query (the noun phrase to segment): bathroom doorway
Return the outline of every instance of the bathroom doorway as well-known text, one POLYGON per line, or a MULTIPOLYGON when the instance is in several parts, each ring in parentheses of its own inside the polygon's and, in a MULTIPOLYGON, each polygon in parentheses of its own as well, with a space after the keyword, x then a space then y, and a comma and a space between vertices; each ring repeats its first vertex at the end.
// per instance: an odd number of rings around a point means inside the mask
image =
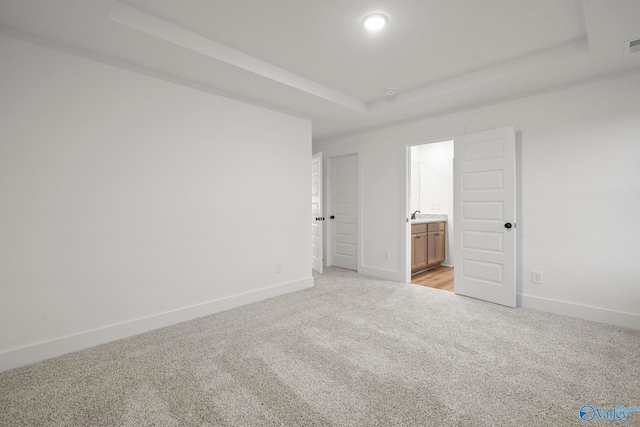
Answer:
POLYGON ((411 221, 410 231, 411 235, 411 283, 419 285, 454 292, 454 284, 452 244, 453 228, 453 166, 454 144, 453 139, 410 146, 410 166, 409 170, 411 221))

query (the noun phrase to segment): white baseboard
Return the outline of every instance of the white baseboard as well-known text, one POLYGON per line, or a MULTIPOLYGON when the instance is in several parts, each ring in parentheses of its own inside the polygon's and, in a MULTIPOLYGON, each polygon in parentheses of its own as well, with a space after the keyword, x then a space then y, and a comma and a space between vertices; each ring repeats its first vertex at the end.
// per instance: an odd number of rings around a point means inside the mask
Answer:
POLYGON ((0 372, 91 347, 186 321, 249 304, 311 287, 315 284, 312 276, 304 279, 268 287, 211 301, 158 314, 96 329, 86 331, 76 334, 11 350, 0 352, 0 372))
POLYGON ((609 310, 596 307, 583 305, 528 295, 520 294, 518 297, 518 306, 582 319, 608 324, 634 329, 640 330, 640 315, 636 314, 609 310))
POLYGON ((362 265, 358 271, 358 273, 364 274, 385 280, 389 280, 399 282, 404 282, 406 281, 404 276, 401 272, 390 270, 381 269, 362 265))

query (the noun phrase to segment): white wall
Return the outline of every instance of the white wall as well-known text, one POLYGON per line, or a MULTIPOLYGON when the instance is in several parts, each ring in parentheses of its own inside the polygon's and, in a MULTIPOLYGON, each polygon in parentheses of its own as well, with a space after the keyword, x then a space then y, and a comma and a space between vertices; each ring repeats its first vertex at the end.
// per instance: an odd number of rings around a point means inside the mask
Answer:
POLYGON ((414 155, 414 151, 418 148, 416 147, 412 147, 411 164, 411 175, 410 182, 411 180, 410 191, 410 210, 412 213, 421 210, 421 193, 422 173, 421 169, 423 168, 422 164, 418 161, 413 160, 417 157, 417 151, 414 155))
POLYGON ((0 287, 0 370, 313 285, 309 249, 311 122, 4 37, 0 37, 0 287), (275 274, 275 262, 283 262, 283 273, 275 274))
POLYGON ((373 273, 376 268, 392 271, 396 280, 405 281, 402 259, 394 263, 382 261, 378 255, 385 249, 398 258, 406 244, 404 219, 406 214, 401 195, 407 190, 403 159, 408 144, 457 136, 463 131, 467 133, 514 125, 518 131, 519 151, 521 212, 518 229, 522 236, 522 267, 519 292, 521 305, 640 329, 640 263, 637 259, 637 243, 640 237, 640 73, 611 79, 467 111, 338 138, 314 141, 314 150, 327 153, 350 146, 360 151, 363 171, 363 249, 363 262, 373 273), (530 281, 532 270, 543 272, 543 283, 537 286, 530 281), (375 210, 375 221, 367 221, 366 215, 375 210), (381 185, 379 177, 382 169, 387 180, 381 185))
POLYGON ((418 160, 424 167, 421 176, 421 184, 420 188, 421 194, 421 213, 428 214, 452 214, 453 200, 453 141, 441 141, 422 145, 414 147, 418 160), (433 206, 437 203, 437 207, 433 206))

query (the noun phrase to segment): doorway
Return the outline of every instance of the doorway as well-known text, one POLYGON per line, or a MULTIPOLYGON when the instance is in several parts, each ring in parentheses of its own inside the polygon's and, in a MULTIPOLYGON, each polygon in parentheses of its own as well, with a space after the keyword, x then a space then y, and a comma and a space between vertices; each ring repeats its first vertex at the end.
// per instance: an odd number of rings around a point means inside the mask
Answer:
MULTIPOLYGON (((516 189, 520 181, 516 180, 516 164, 518 159, 517 136, 513 126, 460 135, 454 142, 453 179, 454 180, 452 218, 447 217, 448 235, 446 239, 450 259, 449 266, 454 266, 454 293, 510 307, 516 307, 518 280, 522 275, 517 273, 521 264, 518 233, 522 228, 516 228, 516 204, 521 203, 516 189)), ((416 273, 414 262, 424 263, 423 254, 427 252, 427 264, 433 260, 428 255, 428 248, 420 247, 421 252, 411 250, 416 240, 424 241, 419 234, 432 232, 430 225, 418 227, 410 219, 412 203, 411 190, 411 144, 406 144, 405 149, 405 202, 403 208, 406 215, 405 250, 405 276, 407 282, 411 282, 411 273, 416 273)), ((420 207, 427 203, 427 208, 438 206, 429 204, 420 193, 420 207)), ((425 214, 414 209, 417 218, 425 214)), ((428 186, 434 187, 436 182, 427 182, 428 186)))
POLYGON ((411 235, 411 283, 419 285, 454 292, 454 271, 451 240, 453 235, 453 167, 454 145, 453 139, 415 145, 410 147, 410 169, 409 173, 411 221, 410 231, 411 235))

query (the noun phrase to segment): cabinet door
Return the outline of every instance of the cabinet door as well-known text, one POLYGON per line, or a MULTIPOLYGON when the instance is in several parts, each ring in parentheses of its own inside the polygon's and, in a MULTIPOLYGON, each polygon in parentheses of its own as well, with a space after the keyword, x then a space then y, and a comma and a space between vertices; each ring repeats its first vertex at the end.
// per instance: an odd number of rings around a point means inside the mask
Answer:
POLYGON ((419 240, 417 234, 412 234, 411 237, 411 270, 412 272, 416 271, 417 267, 417 245, 419 240))
POLYGON ((412 234, 412 271, 416 271, 427 267, 427 233, 412 234))
POLYGON ((428 266, 431 267, 439 265, 445 260, 445 222, 439 222, 437 223, 430 223, 428 229, 428 243, 427 247, 428 255, 428 266))
POLYGON ((436 256, 436 241, 437 235, 436 237, 437 232, 429 232, 427 239, 427 264, 430 266, 437 263, 436 256))
POLYGON ((445 258, 445 231, 439 231, 435 233, 434 240, 434 262, 438 263, 442 263, 445 258))

